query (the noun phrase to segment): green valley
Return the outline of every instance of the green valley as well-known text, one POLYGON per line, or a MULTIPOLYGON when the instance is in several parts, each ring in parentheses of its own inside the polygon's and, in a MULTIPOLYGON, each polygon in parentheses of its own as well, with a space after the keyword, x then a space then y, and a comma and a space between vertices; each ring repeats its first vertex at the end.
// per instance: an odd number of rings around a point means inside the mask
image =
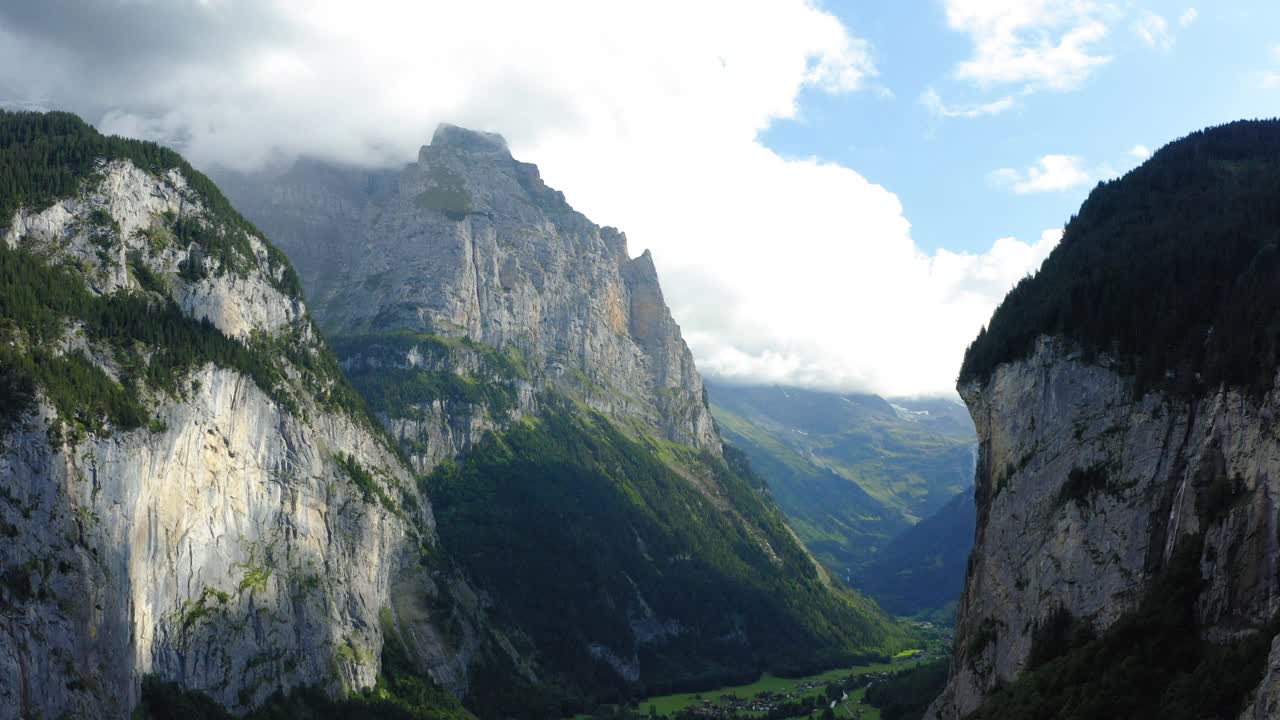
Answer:
MULTIPOLYGON (((881 575, 897 573, 901 568, 889 568, 879 555, 896 539, 922 520, 939 512, 971 486, 975 441, 972 423, 963 407, 949 400, 886 400, 874 395, 841 394, 793 388, 739 386, 719 383, 709 386, 713 414, 722 433, 751 459, 804 544, 830 568, 855 586, 866 589, 887 587, 881 575)), ((972 540, 972 524, 948 535, 944 543, 960 543, 959 557, 947 556, 947 566, 960 568, 951 577, 944 603, 958 595, 966 548, 972 540)), ((911 612, 935 605, 908 604, 897 609, 911 612)), ((897 562, 917 562, 903 556, 897 562)))

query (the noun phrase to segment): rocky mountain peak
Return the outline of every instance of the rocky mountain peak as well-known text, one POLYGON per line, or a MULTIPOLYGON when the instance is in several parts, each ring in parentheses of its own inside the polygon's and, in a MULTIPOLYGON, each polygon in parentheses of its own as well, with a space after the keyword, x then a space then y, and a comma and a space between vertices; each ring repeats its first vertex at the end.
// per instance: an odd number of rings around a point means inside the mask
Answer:
POLYGON ((353 170, 309 173, 305 182, 291 174, 267 178, 220 178, 229 195, 293 257, 321 323, 333 335, 352 336, 406 331, 475 342, 519 356, 532 372, 535 389, 553 387, 632 427, 650 428, 658 436, 720 454, 720 443, 703 396, 701 378, 662 295, 651 254, 630 259, 624 233, 597 225, 569 205, 562 193, 545 185, 536 166, 512 158, 502 137, 443 124, 415 161, 401 170, 392 191, 387 191, 386 175, 353 170))
POLYGON ((430 146, 424 146, 436 149, 447 148, 460 152, 475 153, 502 154, 510 157, 510 151, 506 140, 500 134, 473 130, 446 123, 441 123, 434 132, 430 146))

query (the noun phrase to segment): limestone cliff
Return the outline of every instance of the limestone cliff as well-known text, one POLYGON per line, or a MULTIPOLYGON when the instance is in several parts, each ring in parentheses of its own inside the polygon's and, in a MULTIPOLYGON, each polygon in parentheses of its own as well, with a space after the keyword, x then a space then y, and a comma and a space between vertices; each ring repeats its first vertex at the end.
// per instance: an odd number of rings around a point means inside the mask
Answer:
MULTIPOLYGON (((1014 288, 967 353, 958 388, 973 417, 979 437, 976 540, 962 597, 950 681, 927 717, 964 718, 1029 672, 1041 631, 1067 619, 1107 642, 1106 631, 1149 604, 1158 581, 1189 556, 1195 567, 1181 587, 1194 604, 1184 633, 1199 634, 1204 646, 1264 648, 1280 606, 1278 498, 1280 494, 1280 356, 1268 338, 1275 323, 1277 192, 1280 188, 1280 122, 1241 122, 1193 134, 1168 146, 1124 178, 1099 186, 1068 225, 1062 242, 1038 273, 1014 288)), ((1279 653, 1274 652, 1245 717, 1272 717, 1280 691, 1279 653)), ((1162 686, 1196 669, 1194 658, 1168 676, 1146 678, 1147 708, 1162 703, 1162 686)), ((1209 710, 1217 717, 1233 714, 1250 699, 1247 692, 1209 710)), ((1254 660, 1237 654, 1241 668, 1261 668, 1254 660)))
POLYGON ((128 716, 138 700, 141 678, 150 676, 205 693, 232 710, 247 711, 275 692, 314 684, 331 691, 373 684, 386 630, 410 636, 422 664, 441 683, 462 693, 474 632, 457 633, 451 646, 437 629, 441 616, 417 611, 443 580, 418 563, 421 551, 436 544, 430 505, 374 424, 341 400, 345 385, 291 281, 290 265, 167 150, 102 138, 74 118, 6 115, 4 121, 51 128, 46 153, 101 145, 155 160, 87 156, 73 192, 0 218, 0 253, 5 272, 1 324, 0 384, 6 392, 0 434, 0 655, 0 718, 128 716), (58 130, 82 138, 60 146, 58 130))
POLYGON ((973 415, 980 439, 977 536, 962 597, 952 680, 936 707, 937 717, 960 717, 978 708, 985 693, 999 682, 1012 681, 1027 664, 1036 627, 1061 608, 1101 629, 1136 607, 1154 576, 1166 565, 1179 539, 1202 533, 1204 542, 1201 570, 1206 582, 1197 603, 1201 622, 1213 638, 1228 639, 1236 632, 1265 624, 1278 607, 1276 497, 1280 496, 1280 438, 1275 421, 1280 405, 1280 391, 1255 401, 1235 390, 1223 389, 1189 400, 1158 393, 1135 394, 1133 381, 1104 364, 1088 363, 1058 340, 1044 338, 1030 358, 1000 366, 989 382, 964 384, 960 390, 973 415), (1222 508, 1213 488, 1239 482, 1228 507, 1222 508), (1079 484, 1086 473, 1095 475, 1087 488, 1079 484))
MULTIPOLYGON (((529 388, 555 387, 624 424, 720 455, 720 448, 697 369, 662 296, 649 252, 630 259, 623 233, 594 224, 567 204, 562 194, 544 185, 535 166, 513 160, 502 137, 443 125, 416 161, 398 172, 353 170, 305 160, 280 176, 220 174, 220 181, 244 212, 262 226, 294 260, 323 327, 334 336, 367 336, 398 330, 473 341, 522 357, 529 388)), ((434 422, 419 438, 426 456, 444 457, 478 439, 459 436, 446 422, 434 422), (456 438, 446 449, 433 446, 444 434, 456 438)))

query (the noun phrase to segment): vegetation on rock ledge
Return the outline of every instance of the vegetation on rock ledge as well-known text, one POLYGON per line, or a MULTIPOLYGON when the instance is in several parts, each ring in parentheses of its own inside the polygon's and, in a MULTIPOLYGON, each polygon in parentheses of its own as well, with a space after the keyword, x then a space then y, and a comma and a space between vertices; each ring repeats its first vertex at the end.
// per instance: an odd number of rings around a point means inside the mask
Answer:
POLYGON ((1039 336, 1067 337, 1091 356, 1108 354, 1143 387, 1162 387, 1183 392, 1224 383, 1259 391, 1272 387, 1280 355, 1280 227, 1280 120, 1237 122, 1196 132, 1161 149, 1151 159, 1122 178, 1098 185, 1068 224, 1062 240, 1037 273, 1019 282, 996 310, 989 325, 968 348, 960 374, 961 382, 987 379, 999 364, 1028 356, 1039 336))

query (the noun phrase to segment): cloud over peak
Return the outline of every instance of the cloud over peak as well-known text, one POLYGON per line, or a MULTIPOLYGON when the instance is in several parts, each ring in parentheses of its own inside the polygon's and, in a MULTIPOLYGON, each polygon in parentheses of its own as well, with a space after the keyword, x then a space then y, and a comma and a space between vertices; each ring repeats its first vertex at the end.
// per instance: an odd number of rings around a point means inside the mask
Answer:
POLYGON ((106 130, 173 143, 196 163, 251 168, 303 154, 368 166, 408 162, 440 121, 504 134, 517 158, 538 163, 544 178, 594 221, 626 229, 633 251, 652 248, 665 293, 701 367, 711 375, 897 394, 950 393, 964 348, 1012 282, 1037 265, 1053 241, 1000 240, 985 254, 925 253, 915 243, 898 197, 845 165, 784 157, 760 143, 759 134, 775 120, 794 117, 802 90, 842 93, 871 89, 877 70, 871 46, 829 13, 807 0, 611 3, 590 1, 425 3, 323 0, 218 0, 184 3, 53 1, 0 5, 0 97, 77 111, 106 130))

